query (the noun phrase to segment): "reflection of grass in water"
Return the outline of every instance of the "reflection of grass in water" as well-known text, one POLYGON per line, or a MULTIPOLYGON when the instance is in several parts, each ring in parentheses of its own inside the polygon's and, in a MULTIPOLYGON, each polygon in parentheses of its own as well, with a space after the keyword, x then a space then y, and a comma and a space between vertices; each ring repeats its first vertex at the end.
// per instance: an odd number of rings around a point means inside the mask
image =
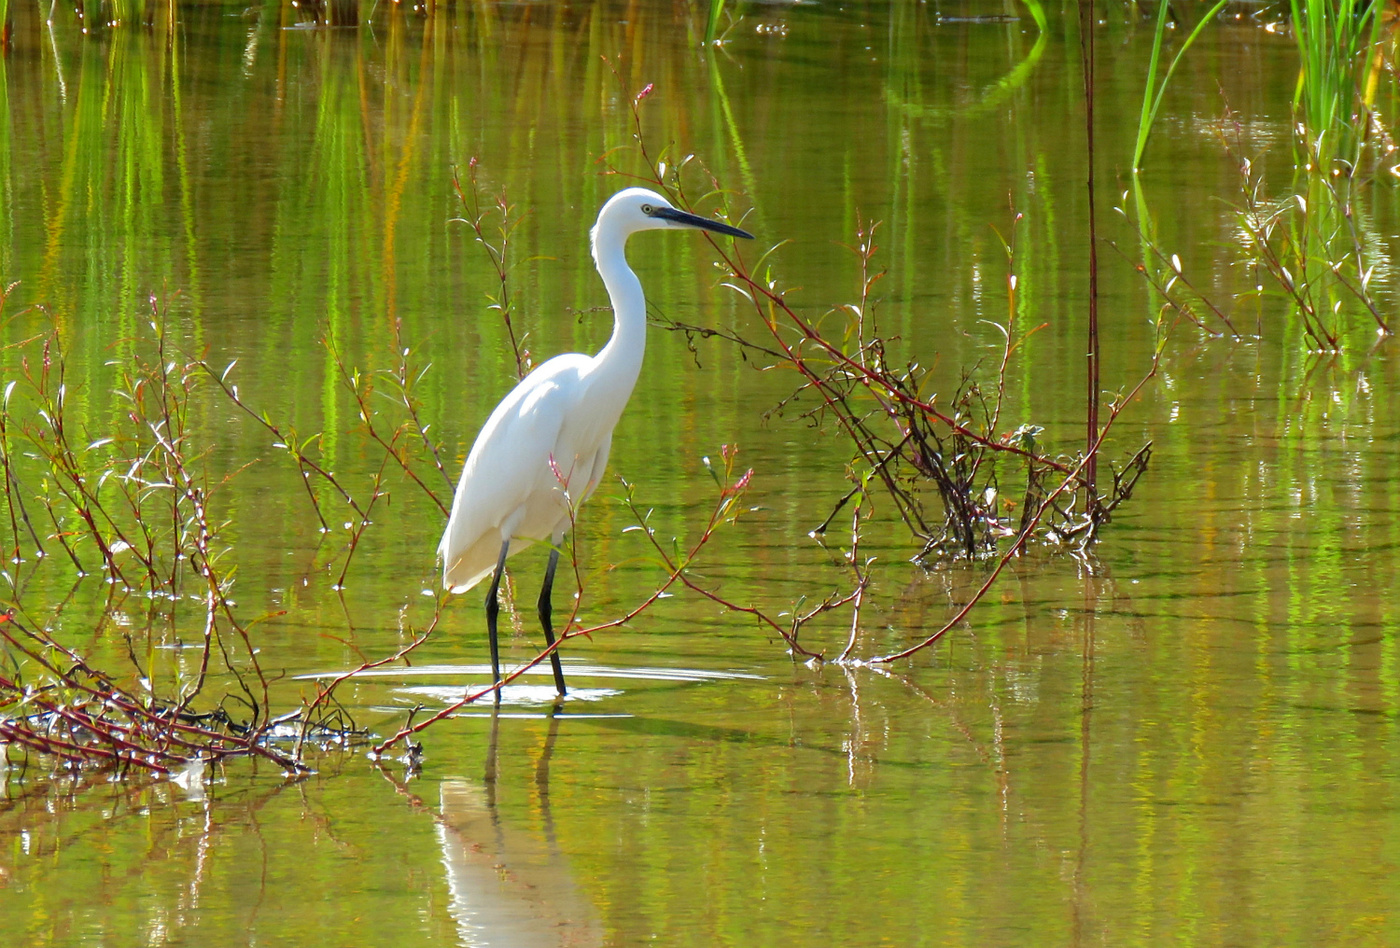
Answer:
MULTIPOLYGON (((1048 20, 1040 0, 1023 0, 1037 27, 1036 39, 1023 58, 1003 75, 986 86, 972 101, 952 107, 942 107, 923 104, 915 79, 921 72, 924 65, 920 50, 912 41, 909 32, 897 33, 893 39, 891 81, 886 84, 885 95, 890 105, 912 117, 943 121, 954 119, 965 119, 992 114, 1004 106, 1012 94, 1026 85, 1043 55, 1047 44, 1048 20)), ((902 6, 896 15, 907 12, 902 6)))
MULTIPOLYGON (((68 86, 67 107, 58 112, 64 145, 50 198, 42 206, 44 239, 36 261, 21 247, 11 251, 6 272, 32 283, 36 298, 49 302, 62 329, 112 324, 110 332, 87 332, 73 341, 84 357, 74 366, 86 391, 106 391, 113 377, 112 360, 128 358, 135 327, 133 301, 160 284, 149 275, 154 271, 183 285, 198 310, 198 286, 188 277, 195 272, 193 204, 180 120, 180 85, 175 38, 161 31, 113 30, 103 43, 83 42, 77 52, 76 69, 68 86), (168 192, 173 168, 183 200, 173 206, 168 192), (84 287, 98 287, 81 313, 75 304, 84 287), (191 266, 190 275, 182 275, 177 261, 183 257, 191 266), (186 238, 185 254, 179 252, 180 236, 186 238), (183 213, 183 227, 171 218, 183 213), (173 149, 178 160, 167 164, 173 149)), ((6 120, 0 139, 0 168, 6 189, 12 184, 8 158, 17 144, 15 128, 6 120)), ((102 430, 103 407, 95 402, 88 422, 102 430)))
MULTIPOLYGON (((7 64, 5 57, 0 57, 0 233, 6 238, 0 241, 0 279, 8 280, 14 264, 11 248, 13 244, 13 217, 12 208, 14 200, 12 173, 11 118, 7 64)), ((8 14, 7 0, 0 0, 0 23, 4 22, 8 14)))

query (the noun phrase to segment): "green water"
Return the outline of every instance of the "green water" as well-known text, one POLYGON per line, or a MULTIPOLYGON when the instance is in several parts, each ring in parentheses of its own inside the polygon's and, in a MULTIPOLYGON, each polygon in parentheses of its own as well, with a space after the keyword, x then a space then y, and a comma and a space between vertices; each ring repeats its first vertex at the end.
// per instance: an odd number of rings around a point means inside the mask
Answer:
MULTIPOLYGON (((1356 313, 1342 355, 1307 355, 1296 322, 1277 299, 1232 301, 1253 279, 1238 265, 1238 173, 1220 139, 1234 134, 1272 176, 1286 175, 1297 51, 1249 16, 1205 33, 1165 100, 1142 182, 1161 245, 1256 338, 1216 338, 1185 325, 1109 440, 1115 459, 1153 440, 1152 468, 1088 561, 1038 550, 1011 565, 989 597, 939 645, 886 669, 795 664, 774 635, 689 593, 663 600, 627 627, 568 644, 564 666, 576 693, 552 718, 545 676, 508 690, 500 717, 474 711, 427 730, 421 774, 356 753, 317 755, 315 776, 292 782, 265 762, 229 762, 203 786, 59 774, 14 752, 0 807, 0 945, 588 945, 1397 944, 1400 667, 1397 358, 1356 313)), ((495 272, 458 217, 451 172, 476 156, 481 181, 520 209, 511 282, 530 354, 597 350, 612 327, 586 245, 596 207, 623 182, 603 170, 640 171, 628 101, 650 82, 642 123, 652 154, 699 155, 762 244, 794 303, 815 316, 858 296, 859 269, 849 250, 858 220, 879 219, 881 328, 951 391, 965 365, 996 362, 1009 262, 998 235, 1017 237, 1018 321, 1039 325, 1009 374, 1005 429, 1033 422, 1066 454, 1082 446, 1086 237, 1082 97, 1073 11, 1052 11, 1043 36, 1022 6, 970 3, 943 14, 1012 14, 1013 21, 940 20, 927 3, 747 5, 722 49, 698 49, 705 3, 458 4, 423 14, 384 3, 367 29, 306 30, 292 5, 182 5, 171 27, 83 31, 72 8, 13 8, 13 45, 0 74, 0 271, 14 281, 7 343, 58 323, 86 431, 99 438, 120 409, 109 390, 141 341, 151 291, 164 299, 174 336, 232 373, 249 403, 324 439, 329 464, 362 486, 379 459, 352 431, 356 411, 321 337, 359 368, 391 365, 395 327, 430 367, 419 390, 454 477, 479 425, 516 376, 505 330, 487 303, 495 272)), ((715 498, 701 459, 737 442, 755 508, 708 547, 698 571, 731 598, 777 613, 850 584, 838 556, 807 538, 845 489, 846 441, 774 406, 797 386, 791 371, 760 371, 726 343, 653 329, 641 381, 614 439, 611 470, 632 482, 661 535, 694 536, 715 498)), ((241 471, 216 500, 238 568, 234 599, 258 625, 260 657, 285 708, 313 686, 295 677, 345 669, 398 648, 431 615, 441 511, 397 479, 338 589, 345 540, 319 533, 296 474, 263 430, 210 394, 191 415, 216 471, 241 471)), ((1113 7, 1100 27, 1098 108, 1104 390, 1129 388, 1148 370, 1156 305, 1132 267, 1140 242, 1110 209, 1125 189, 1152 23, 1113 7)), ((57 555, 15 566, 5 597, 75 647, 118 661, 125 633, 162 646, 197 638, 198 607, 169 619, 139 596, 104 607, 109 590, 57 555)), ((914 567, 917 546, 881 506, 862 549, 877 558, 855 653, 865 658, 913 643, 945 622, 986 576, 981 566, 914 567)), ((450 601, 441 627, 405 669, 351 683, 341 696, 358 721, 382 735, 488 675, 480 594, 450 601)), ((630 255, 657 316, 751 334, 762 331, 694 234, 637 237, 630 255)), ((588 623, 624 614, 661 579, 609 479, 582 513, 578 533, 588 623)), ((1364 205, 1380 300, 1392 308, 1397 192, 1379 181, 1364 205)), ((803 632, 807 647, 839 653, 851 620, 845 611, 803 632)), ((526 615, 503 642, 508 663, 533 657, 540 637, 526 615)), ((522 590, 533 590, 543 554, 511 561, 522 590)), ((5 349, 0 366, 13 379, 21 350, 5 349)))

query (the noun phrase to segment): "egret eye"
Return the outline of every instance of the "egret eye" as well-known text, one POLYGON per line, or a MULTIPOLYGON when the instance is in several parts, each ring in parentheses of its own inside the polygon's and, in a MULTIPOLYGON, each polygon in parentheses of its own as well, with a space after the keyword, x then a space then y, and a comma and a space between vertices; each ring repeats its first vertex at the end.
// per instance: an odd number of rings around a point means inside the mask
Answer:
POLYGON ((650 216, 654 213, 655 209, 653 205, 647 204, 643 204, 640 208, 642 212, 646 215, 650 216))

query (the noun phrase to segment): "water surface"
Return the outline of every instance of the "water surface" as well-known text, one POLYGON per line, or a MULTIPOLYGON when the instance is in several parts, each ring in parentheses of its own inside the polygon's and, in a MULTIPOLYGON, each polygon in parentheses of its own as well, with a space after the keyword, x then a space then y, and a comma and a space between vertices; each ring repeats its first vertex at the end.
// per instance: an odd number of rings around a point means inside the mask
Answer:
MULTIPOLYGON (((576 694, 551 716, 543 676, 509 691, 501 714, 469 713, 429 730, 420 775, 360 753, 326 754, 313 777, 290 783, 266 764, 231 762, 203 786, 12 771, 0 804, 0 943, 26 945, 1390 944, 1397 941, 1397 443, 1394 346, 1372 340, 1358 315, 1348 350, 1334 358, 1305 355, 1298 327, 1277 300, 1230 302, 1251 278, 1237 265, 1239 184, 1221 130, 1236 134, 1273 175, 1287 169, 1292 41, 1251 19, 1208 31, 1165 103, 1142 187, 1162 245, 1257 338, 1215 338, 1186 325, 1171 339, 1160 374, 1123 415, 1110 450, 1116 458, 1151 438, 1153 467, 1089 561, 1038 550, 1011 565, 991 597, 939 646, 887 669, 795 664, 763 629, 684 594, 661 602, 629 626, 578 642, 565 653, 576 694)), ((1010 14, 1014 20, 942 19, 928 4, 754 5, 717 49, 699 49, 697 14, 678 4, 451 4, 430 15, 378 10, 370 28, 291 29, 305 14, 280 4, 179 7, 176 29, 98 29, 85 36, 72 10, 18 9, 4 75, 2 267, 19 281, 5 333, 15 343, 54 320, 65 332, 74 396, 98 434, 119 409, 110 393, 119 364, 140 345, 149 295, 167 305, 175 333, 218 365, 233 361, 243 396, 308 433, 322 430, 335 469, 363 483, 378 458, 350 434, 355 411, 322 338, 361 368, 391 364, 395 328, 432 365, 421 384, 426 411, 452 455, 452 475, 492 406, 515 379, 504 326, 487 307, 495 275, 458 216, 452 170, 478 158, 478 175, 522 213, 511 277, 530 352, 594 351, 607 339, 606 299, 586 253, 598 204, 622 182, 602 173, 639 170, 629 102, 649 82, 641 114, 648 147, 672 160, 694 153, 729 191, 764 247, 785 239, 772 271, 806 312, 820 314, 858 294, 859 269, 846 247, 860 220, 880 220, 880 321, 901 352, 935 366, 950 391, 965 367, 994 361, 1009 265, 1019 278, 1018 320, 1048 325, 1027 343, 1009 378, 1006 426, 1045 425, 1046 439, 1069 454, 1082 442, 1086 206, 1079 55, 1073 20, 1052 14, 1044 36, 1019 6, 969 4, 942 14, 1010 14), (1017 239, 1011 265, 997 233, 1017 239)), ((715 497, 700 460, 736 442, 756 508, 706 550, 703 574, 734 599, 777 611, 849 583, 836 555, 807 538, 843 491, 849 450, 797 411, 764 415, 795 387, 795 375, 760 370, 723 342, 652 330, 643 378, 614 439, 612 470, 635 483, 661 534, 694 535, 715 497)), ((407 485, 397 484, 338 591, 343 541, 318 534, 294 470, 275 458, 269 436, 213 396, 197 405, 219 471, 266 459, 240 473, 219 498, 248 613, 283 612, 258 628, 264 663, 289 705, 309 684, 403 643, 427 619, 442 513, 407 485)), ((1155 304, 1132 266, 1138 238, 1108 208, 1125 188, 1151 24, 1106 15, 1098 43, 1105 389, 1131 386, 1148 369, 1155 304)), ((908 562, 917 545, 879 508, 866 551, 878 559, 856 654, 909 645, 945 621, 983 579, 982 567, 926 570, 908 562)), ((357 721, 384 735, 416 704, 434 707, 486 676, 480 595, 452 601, 412 670, 365 678, 343 694, 357 721)), ((25 614, 112 660, 128 634, 168 645, 196 634, 157 608, 128 601, 104 617, 107 590, 66 563, 27 564, 25 614)), ((656 315, 750 334, 761 331, 740 298, 720 286, 710 247, 691 235, 642 235, 630 249, 656 315)), ((584 620, 604 620, 630 609, 659 580, 608 483, 584 511, 578 531, 585 581, 584 620)), ((1397 232, 1395 190, 1382 182, 1366 196, 1368 238, 1384 279, 1397 232)), ((810 647, 839 652, 847 613, 805 632, 810 647)), ((508 661, 537 651, 537 632, 523 620, 505 643, 508 661)), ((544 560, 537 552, 512 562, 528 601, 544 560)), ((17 350, 0 353, 5 373, 18 370, 17 350)))

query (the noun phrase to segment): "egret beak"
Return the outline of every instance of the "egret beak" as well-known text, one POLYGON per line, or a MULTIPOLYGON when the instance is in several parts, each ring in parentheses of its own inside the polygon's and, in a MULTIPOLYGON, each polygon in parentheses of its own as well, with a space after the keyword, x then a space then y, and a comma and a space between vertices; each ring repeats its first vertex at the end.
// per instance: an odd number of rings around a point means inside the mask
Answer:
POLYGON ((670 207, 657 207, 652 211, 651 216, 674 222, 680 225, 702 229, 741 238, 753 239, 753 235, 743 230, 724 223, 706 218, 670 207))

